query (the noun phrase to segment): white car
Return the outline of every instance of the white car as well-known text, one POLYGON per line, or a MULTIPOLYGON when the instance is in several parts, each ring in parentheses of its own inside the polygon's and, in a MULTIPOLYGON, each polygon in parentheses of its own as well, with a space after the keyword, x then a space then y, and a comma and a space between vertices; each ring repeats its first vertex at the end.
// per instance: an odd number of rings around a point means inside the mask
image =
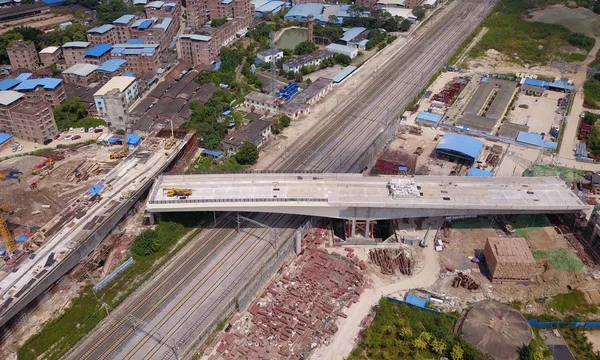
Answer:
POLYGON ((23 150, 23 146, 19 145, 17 148, 17 151, 22 151, 23 150))
POLYGON ((80 131, 80 133, 84 133, 86 129, 87 128, 81 128, 80 131))
POLYGON ((102 129, 104 129, 105 126, 104 125, 100 125, 98 126, 97 127, 97 128, 102 129))
POLYGON ((70 127, 69 130, 70 133, 73 133, 74 132, 74 128, 70 127))
POLYGON ((71 139, 72 135, 68 134, 70 135, 66 135, 63 139, 63 140, 67 140, 71 139))

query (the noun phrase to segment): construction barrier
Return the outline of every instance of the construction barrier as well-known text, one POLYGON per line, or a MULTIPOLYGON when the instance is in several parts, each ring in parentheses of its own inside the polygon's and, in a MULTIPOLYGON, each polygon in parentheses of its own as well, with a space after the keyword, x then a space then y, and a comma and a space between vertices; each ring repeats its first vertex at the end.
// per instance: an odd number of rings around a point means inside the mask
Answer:
POLYGON ((566 326, 571 327, 597 328, 600 328, 600 322, 566 322, 556 321, 538 322, 535 318, 527 321, 531 326, 540 327, 562 327, 566 326))
POLYGON ((116 269, 107 277, 95 286, 93 290, 96 291, 100 290, 102 288, 106 285, 119 274, 132 264, 133 264, 134 260, 131 256, 127 261, 122 264, 116 269))

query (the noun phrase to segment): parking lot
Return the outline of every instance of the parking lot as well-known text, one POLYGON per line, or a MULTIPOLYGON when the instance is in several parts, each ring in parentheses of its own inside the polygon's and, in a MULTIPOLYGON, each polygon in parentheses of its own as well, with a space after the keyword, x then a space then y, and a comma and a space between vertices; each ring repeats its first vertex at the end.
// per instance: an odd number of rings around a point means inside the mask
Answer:
POLYGON ((514 110, 509 111, 507 118, 511 123, 528 126, 529 132, 540 133, 548 133, 552 125, 559 126, 562 115, 557 113, 558 109, 557 103, 559 99, 567 96, 564 93, 552 91, 545 91, 543 96, 538 97, 519 93, 514 105, 514 110))
MULTIPOLYGON (((96 133, 90 132, 86 133, 82 133, 80 128, 75 128, 73 132, 65 133, 61 133, 59 139, 53 141, 47 145, 23 140, 16 138, 10 140, 0 148, 0 158, 7 157, 19 154, 19 155, 42 149, 54 149, 58 144, 66 145, 85 142, 91 140, 97 139, 103 132, 96 133), (13 147, 17 142, 23 149, 19 151, 13 151, 13 147), (80 136, 80 138, 73 140, 73 136, 80 136), (72 135, 68 140, 67 135, 72 135)), ((102 130, 106 132, 106 128, 102 130)))

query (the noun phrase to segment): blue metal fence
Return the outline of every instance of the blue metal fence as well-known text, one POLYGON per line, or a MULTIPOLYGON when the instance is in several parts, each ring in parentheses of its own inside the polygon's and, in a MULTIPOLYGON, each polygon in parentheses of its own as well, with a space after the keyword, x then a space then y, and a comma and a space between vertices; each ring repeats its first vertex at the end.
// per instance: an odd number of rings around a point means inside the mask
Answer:
POLYGON ((568 322, 554 321, 540 322, 535 319, 532 319, 527 321, 531 326, 540 327, 562 327, 566 326, 571 327, 597 328, 600 328, 600 322, 568 322))
POLYGON ((94 287, 93 291, 97 291, 99 290, 105 286, 119 274, 132 264, 133 264, 134 260, 131 256, 127 261, 122 264, 116 269, 107 277, 95 286, 94 287))

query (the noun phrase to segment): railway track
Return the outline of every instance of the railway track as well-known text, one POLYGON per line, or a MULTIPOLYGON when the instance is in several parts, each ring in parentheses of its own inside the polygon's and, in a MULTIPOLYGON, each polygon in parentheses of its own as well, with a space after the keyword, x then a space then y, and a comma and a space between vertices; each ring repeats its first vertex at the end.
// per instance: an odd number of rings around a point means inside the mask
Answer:
MULTIPOLYGON (((494 1, 455 0, 443 18, 435 18, 431 21, 430 28, 419 32, 400 53, 375 72, 373 80, 357 89, 356 95, 340 106, 341 110, 331 110, 323 118, 330 119, 308 142, 300 143, 290 149, 293 155, 281 158, 272 166, 279 170, 299 170, 348 171, 368 150, 371 142, 380 135, 379 128, 385 129, 392 121, 398 121, 390 113, 396 114, 407 106, 424 84, 471 32, 493 5, 494 1), (468 26, 461 26, 461 22, 474 22, 468 26)), ((130 359, 171 358, 175 355, 173 349, 161 339, 173 339, 181 333, 185 320, 201 309, 215 310, 216 301, 208 304, 223 281, 232 274, 234 268, 250 257, 254 249, 260 249, 254 260, 271 247, 260 239, 268 230, 258 230, 258 234, 246 234, 235 244, 235 249, 239 249, 245 244, 249 244, 249 250, 235 258, 235 250, 231 251, 220 260, 217 267, 201 278, 196 279, 201 268, 205 267, 216 252, 236 235, 233 229, 222 228, 211 234, 183 261, 159 281, 160 287, 156 289, 145 289, 135 304, 123 309, 123 314, 132 314, 144 321, 156 317, 158 321, 148 326, 150 334, 142 334, 131 327, 125 316, 97 330, 101 335, 90 341, 81 341, 86 347, 83 352, 73 351, 66 357, 73 359, 100 359, 119 358, 130 359), (186 284, 192 280, 197 282, 181 297, 176 300, 176 294, 184 289, 186 284), (165 313, 158 315, 160 311, 166 309, 165 313), (216 276, 216 282, 209 283, 216 276)), ((183 348, 198 335, 196 331, 206 318, 202 317, 173 344, 174 348, 183 348)), ((261 214, 254 218, 261 222, 261 216, 271 216, 283 226, 301 221, 299 216, 261 214)))

